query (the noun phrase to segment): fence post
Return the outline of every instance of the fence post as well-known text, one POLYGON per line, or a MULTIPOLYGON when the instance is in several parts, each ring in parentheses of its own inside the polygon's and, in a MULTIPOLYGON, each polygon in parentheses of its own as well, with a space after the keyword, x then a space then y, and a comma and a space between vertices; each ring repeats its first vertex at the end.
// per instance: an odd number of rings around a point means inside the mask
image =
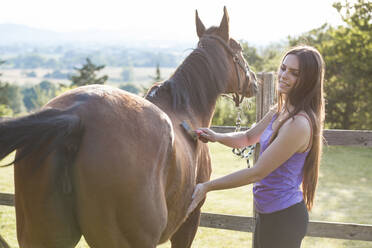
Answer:
MULTIPOLYGON (((263 72, 257 74, 258 82, 259 82, 258 87, 258 92, 256 96, 256 123, 258 123, 270 109, 270 106, 274 105, 275 94, 274 73, 270 72, 270 73, 263 72)), ((254 165, 257 160, 259 155, 260 147, 257 143, 254 155, 254 165)), ((256 220, 256 212, 255 207, 253 202, 253 207, 254 227, 256 220)), ((254 248, 254 237, 255 229, 252 233, 252 248, 254 248)))

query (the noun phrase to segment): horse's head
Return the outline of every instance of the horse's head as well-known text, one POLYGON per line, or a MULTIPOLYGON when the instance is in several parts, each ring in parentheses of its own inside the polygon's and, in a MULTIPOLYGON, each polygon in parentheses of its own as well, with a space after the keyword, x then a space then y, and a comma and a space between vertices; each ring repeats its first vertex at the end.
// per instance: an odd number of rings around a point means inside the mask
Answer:
POLYGON ((257 85, 256 76, 254 72, 250 70, 247 62, 244 58, 241 45, 235 40, 229 36, 229 17, 225 6, 224 9, 224 14, 219 27, 213 27, 206 29, 199 17, 196 10, 196 26, 197 34, 199 38, 199 42, 198 46, 201 48, 208 46, 211 42, 216 43, 224 49, 228 62, 228 78, 226 88, 224 93, 236 93, 237 99, 235 100, 238 104, 239 100, 238 94, 244 97, 253 97, 257 92, 257 85))

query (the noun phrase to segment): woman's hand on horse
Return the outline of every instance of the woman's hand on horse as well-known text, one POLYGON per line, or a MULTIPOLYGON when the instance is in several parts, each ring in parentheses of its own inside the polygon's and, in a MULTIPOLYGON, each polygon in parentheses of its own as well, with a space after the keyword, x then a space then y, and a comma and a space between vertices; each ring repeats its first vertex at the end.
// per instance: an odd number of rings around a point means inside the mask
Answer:
POLYGON ((194 190, 192 197, 192 202, 189 207, 187 211, 187 216, 193 212, 197 207, 201 201, 205 198, 208 191, 207 190, 206 186, 202 183, 198 184, 197 184, 194 190))
POLYGON ((200 128, 196 130, 196 132, 200 140, 205 143, 210 142, 216 142, 217 140, 217 133, 208 128, 200 128))

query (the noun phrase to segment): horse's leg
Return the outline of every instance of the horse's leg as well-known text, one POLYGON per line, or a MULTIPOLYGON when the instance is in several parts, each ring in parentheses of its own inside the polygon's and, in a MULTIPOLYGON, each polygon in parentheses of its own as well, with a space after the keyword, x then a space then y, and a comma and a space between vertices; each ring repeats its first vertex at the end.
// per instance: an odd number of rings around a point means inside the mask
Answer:
POLYGON ((19 244, 21 248, 71 248, 76 246, 81 236, 80 230, 77 224, 74 212, 74 203, 72 194, 63 194, 60 177, 62 172, 58 164, 52 162, 54 158, 51 156, 42 163, 37 163, 38 159, 26 159, 21 161, 15 165, 15 200, 17 227, 17 235, 19 244))
MULTIPOLYGON (((90 156, 96 152, 87 154, 82 163, 78 162, 74 172, 76 185, 79 224, 86 241, 93 248, 155 248, 160 239, 161 235, 167 224, 167 207, 164 195, 163 165, 161 163, 162 159, 156 159, 156 155, 151 153, 150 147, 145 147, 148 156, 138 156, 136 152, 141 147, 134 147, 129 141, 126 145, 132 147, 121 147, 114 149, 108 149, 95 142, 96 149, 101 152, 102 156, 90 156)), ((164 157, 166 153, 161 151, 160 155, 164 157)))
MULTIPOLYGON (((128 183, 129 179, 124 174, 119 176, 112 175, 111 180, 93 180, 92 174, 80 180, 81 184, 79 188, 78 200, 79 210, 79 221, 83 235, 90 247, 95 248, 155 248, 166 225, 167 218, 166 205, 160 193, 161 189, 154 185, 149 188, 151 182, 142 179, 142 182, 145 187, 139 187, 128 183), (121 176, 122 182, 115 181, 121 176)), ((134 179, 135 182, 141 179, 134 179)))
POLYGON ((186 220, 172 237, 171 240, 171 247, 174 248, 186 248, 191 247, 191 245, 193 241, 199 224, 200 218, 200 208, 197 208, 190 214, 187 220, 186 220))
MULTIPOLYGON (((186 220, 172 237, 171 240, 172 248, 186 248, 190 247, 194 239, 200 220, 200 208, 204 203, 204 199, 199 205, 189 216, 187 220, 186 220)), ((200 153, 197 160, 198 168, 198 173, 196 183, 206 182, 210 179, 211 171, 211 162, 209 153, 208 146, 202 145, 200 149, 200 153)))

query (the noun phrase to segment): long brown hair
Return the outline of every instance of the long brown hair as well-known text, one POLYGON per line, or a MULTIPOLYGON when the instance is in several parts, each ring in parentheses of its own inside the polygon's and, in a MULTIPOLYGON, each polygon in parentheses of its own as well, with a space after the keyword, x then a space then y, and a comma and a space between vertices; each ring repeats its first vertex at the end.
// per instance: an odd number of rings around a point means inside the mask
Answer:
POLYGON ((318 178, 319 165, 321 158, 323 139, 323 126, 325 113, 324 108, 323 83, 325 67, 323 59, 321 55, 315 48, 307 46, 300 46, 291 49, 283 56, 282 63, 287 55, 291 54, 296 56, 299 61, 299 74, 297 82, 286 96, 285 96, 277 90, 278 105, 277 110, 278 115, 284 108, 289 114, 285 119, 279 123, 270 140, 270 144, 275 139, 281 126, 290 118, 294 118, 295 115, 302 111, 306 112, 311 121, 312 127, 312 145, 304 164, 303 173, 303 180, 302 184, 303 196, 308 210, 312 209, 318 178), (290 104, 295 108, 291 111, 288 106, 290 104))

